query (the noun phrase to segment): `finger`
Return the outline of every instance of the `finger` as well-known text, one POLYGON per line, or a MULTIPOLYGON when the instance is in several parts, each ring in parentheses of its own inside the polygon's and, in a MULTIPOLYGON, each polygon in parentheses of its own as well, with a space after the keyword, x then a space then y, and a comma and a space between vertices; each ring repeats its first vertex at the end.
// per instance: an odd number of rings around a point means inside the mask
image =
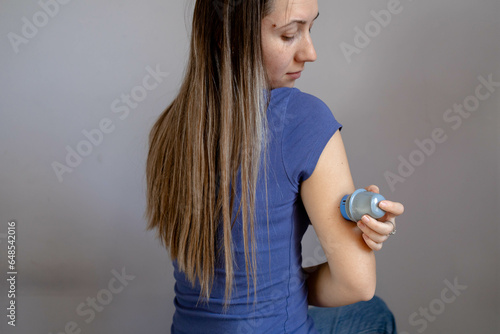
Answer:
POLYGON ((365 241, 365 242, 369 248, 375 251, 377 251, 381 249, 383 245, 382 243, 377 243, 370 239, 366 234, 362 234, 363 238, 365 241))
MULTIPOLYGON (((393 231, 393 227, 390 223, 379 221, 373 218, 368 215, 364 215, 361 222, 361 226, 365 225, 367 227, 361 231, 367 233, 370 237, 376 241, 381 242, 387 240, 386 236, 393 231)), ((360 224, 357 225, 360 226, 360 224)))
POLYGON ((379 189, 378 186, 374 185, 371 185, 367 187, 366 186, 365 190, 379 194, 377 193, 379 193, 379 189))
POLYGON ((402 203, 390 201, 388 200, 384 200, 379 203, 379 207, 386 212, 388 216, 386 220, 388 220, 400 215, 404 213, 404 207, 402 203))
POLYGON ((365 223, 364 220, 359 222, 358 221, 358 226, 362 232, 366 235, 372 240, 377 243, 381 243, 385 242, 388 238, 388 234, 392 231, 392 225, 388 228, 390 229, 387 233, 388 227, 382 225, 388 225, 383 223, 378 222, 376 225, 374 222, 365 223), (375 226, 379 229, 377 230, 373 229, 369 226, 375 226), (378 226, 381 225, 383 226, 378 226))

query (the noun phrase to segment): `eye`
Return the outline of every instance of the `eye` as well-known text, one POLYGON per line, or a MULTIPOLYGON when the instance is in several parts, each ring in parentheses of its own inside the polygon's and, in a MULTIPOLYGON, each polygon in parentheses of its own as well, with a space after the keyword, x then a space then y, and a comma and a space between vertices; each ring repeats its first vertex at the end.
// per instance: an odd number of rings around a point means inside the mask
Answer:
POLYGON ((283 41, 289 42, 293 40, 295 37, 294 35, 290 36, 283 35, 282 37, 281 37, 283 41))

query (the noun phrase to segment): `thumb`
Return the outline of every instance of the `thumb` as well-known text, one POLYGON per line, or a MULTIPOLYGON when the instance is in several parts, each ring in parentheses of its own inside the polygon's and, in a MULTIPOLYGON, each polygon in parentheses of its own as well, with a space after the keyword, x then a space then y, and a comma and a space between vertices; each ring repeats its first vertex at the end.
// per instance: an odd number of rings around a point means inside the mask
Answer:
POLYGON ((366 186, 365 190, 379 194, 377 193, 379 193, 379 189, 378 186, 374 185, 371 185, 367 187, 366 186))

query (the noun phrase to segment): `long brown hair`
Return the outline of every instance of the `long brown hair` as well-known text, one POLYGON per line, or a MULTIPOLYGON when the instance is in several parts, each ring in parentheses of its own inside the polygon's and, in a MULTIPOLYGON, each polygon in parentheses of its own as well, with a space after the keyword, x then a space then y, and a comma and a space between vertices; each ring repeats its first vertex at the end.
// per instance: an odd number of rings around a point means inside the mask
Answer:
MULTIPOLYGON (((254 292, 256 289, 256 267, 254 226, 255 194, 261 156, 266 167, 267 137, 268 130, 266 112, 269 101, 269 87, 262 59, 261 38, 261 19, 272 11, 274 0, 197 0, 194 9, 190 53, 184 79, 177 96, 160 116, 152 128, 149 138, 149 149, 146 166, 147 196, 147 206, 145 216, 148 222, 147 229, 156 231, 161 243, 169 250, 171 259, 177 261, 179 268, 193 285, 198 279, 201 286, 200 296, 209 299, 213 283, 215 260, 223 250, 226 274, 225 281, 225 307, 230 297, 233 279, 232 228, 236 218, 232 219, 237 173, 241 166, 241 199, 238 211, 243 207, 242 218, 243 239, 248 289, 249 294, 249 272, 253 273, 254 292), (223 243, 218 242, 218 228, 222 229, 223 243), (251 237, 251 262, 249 257, 248 231, 251 237)), ((267 176, 266 183, 266 204, 267 200, 267 176)))

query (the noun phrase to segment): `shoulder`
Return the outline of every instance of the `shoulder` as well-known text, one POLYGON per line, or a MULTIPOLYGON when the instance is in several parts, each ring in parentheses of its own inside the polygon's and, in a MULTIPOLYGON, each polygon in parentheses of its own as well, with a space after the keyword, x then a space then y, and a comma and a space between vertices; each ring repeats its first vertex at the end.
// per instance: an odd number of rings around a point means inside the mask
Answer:
POLYGON ((324 108, 329 109, 328 107, 322 100, 315 96, 305 92, 303 92, 296 88, 294 88, 294 90, 291 95, 291 99, 294 104, 297 104, 305 107, 318 109, 319 108, 326 109, 324 108))
POLYGON ((315 96, 304 92, 296 88, 281 87, 271 91, 271 96, 270 107, 278 112, 285 127, 285 132, 287 127, 291 131, 298 126, 305 126, 304 131, 310 131, 314 132, 314 128, 336 123, 335 117, 330 109, 322 100, 315 96))
POLYGON ((299 126, 300 128, 300 132, 306 134, 308 133, 316 138, 319 133, 324 132, 330 132, 331 127, 336 128, 342 125, 338 123, 332 112, 325 102, 313 95, 303 92, 296 88, 292 88, 289 92, 288 102, 286 107, 284 120, 285 126, 288 125, 288 131, 295 132, 299 126))
POLYGON ((297 88, 283 87, 282 87, 271 90, 271 105, 284 105, 288 108, 301 109, 329 109, 327 105, 323 101, 317 97, 313 95, 303 92, 297 88))

